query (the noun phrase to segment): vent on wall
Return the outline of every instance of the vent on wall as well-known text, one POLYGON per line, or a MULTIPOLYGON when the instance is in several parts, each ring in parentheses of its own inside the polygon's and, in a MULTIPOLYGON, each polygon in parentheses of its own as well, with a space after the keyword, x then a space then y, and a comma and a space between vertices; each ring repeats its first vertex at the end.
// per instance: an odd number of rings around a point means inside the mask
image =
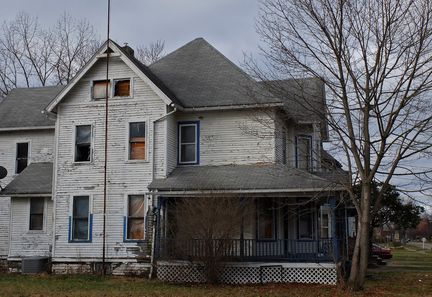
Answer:
POLYGON ((26 258, 22 258, 22 273, 25 274, 35 274, 45 272, 49 271, 48 270, 48 262, 49 258, 47 257, 30 257, 26 258))

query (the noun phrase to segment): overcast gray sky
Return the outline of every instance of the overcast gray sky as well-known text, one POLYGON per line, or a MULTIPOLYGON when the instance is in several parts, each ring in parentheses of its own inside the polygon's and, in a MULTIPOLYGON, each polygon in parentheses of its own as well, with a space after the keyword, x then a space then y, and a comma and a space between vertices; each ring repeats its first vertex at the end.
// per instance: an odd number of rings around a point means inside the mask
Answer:
MULTIPOLYGON (((133 48, 140 44, 144 45, 159 39, 166 42, 166 51, 169 52, 198 37, 203 37, 234 62, 238 64, 242 59, 243 51, 252 52, 257 52, 258 37, 255 31, 255 18, 258 12, 258 0, 122 0, 111 0, 111 38, 122 44, 127 41, 133 48)), ((23 11, 38 17, 40 25, 52 25, 63 12, 67 12, 74 17, 88 19, 104 39, 106 35, 106 12, 107 0, 23 0, 9 1, 3 0, 0 16, 1 23, 14 17, 18 12, 23 11)))

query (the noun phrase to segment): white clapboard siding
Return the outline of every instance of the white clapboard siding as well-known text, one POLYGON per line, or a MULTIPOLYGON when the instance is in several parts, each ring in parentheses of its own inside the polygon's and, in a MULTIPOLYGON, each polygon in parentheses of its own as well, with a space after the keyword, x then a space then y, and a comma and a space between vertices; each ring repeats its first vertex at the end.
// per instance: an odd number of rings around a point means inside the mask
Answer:
POLYGON ((256 118, 256 113, 252 114, 246 110, 223 111, 188 113, 177 113, 175 118, 177 122, 186 121, 200 121, 200 165, 250 164, 275 161, 275 141, 274 124, 271 118, 267 114, 263 113, 260 119, 256 118))
MULTIPOLYGON (((55 204, 55 237, 53 257, 53 261, 66 261, 102 257, 103 195, 104 147, 104 132, 105 112, 104 101, 90 101, 90 81, 105 78, 105 62, 97 63, 72 90, 58 110, 59 129, 58 136, 59 147, 58 152, 55 204), (75 195, 90 195, 92 202, 93 226, 91 243, 69 243, 69 217, 71 213, 71 198, 75 195), (73 163, 74 149, 74 125, 93 124, 93 161, 89 164, 77 164, 73 163)), ((133 251, 136 243, 123 242, 124 216, 126 212, 126 194, 143 194, 148 191, 147 187, 154 176, 165 176, 165 140, 166 120, 160 120, 155 125, 157 131, 154 136, 155 144, 159 147, 155 150, 154 163, 152 163, 153 153, 153 122, 166 114, 166 105, 147 84, 143 81, 119 59, 113 58, 110 69, 110 79, 133 77, 133 98, 122 98, 110 100, 109 110, 108 149, 108 168, 106 244, 107 258, 131 258, 136 256, 133 251), (128 161, 128 125, 129 121, 146 121, 147 136, 146 141, 148 155, 146 161, 128 161)))
POLYGON ((29 231, 30 205, 30 199, 28 198, 15 197, 11 199, 11 210, 12 214, 11 216, 12 222, 11 226, 10 249, 8 257, 12 259, 33 256, 50 256, 52 237, 52 209, 53 203, 50 197, 45 198, 44 215, 44 223, 43 230, 37 230, 29 231))
MULTIPOLYGON (((30 142, 29 162, 42 162, 53 161, 54 130, 42 130, 36 131, 32 131, 0 132, 0 165, 6 168, 8 172, 7 178, 0 180, 1 187, 4 187, 16 177, 15 170, 16 147, 16 143, 23 142, 30 142)), ((4 197, 0 197, 0 258, 7 256, 9 248, 10 209, 10 198, 4 197)))

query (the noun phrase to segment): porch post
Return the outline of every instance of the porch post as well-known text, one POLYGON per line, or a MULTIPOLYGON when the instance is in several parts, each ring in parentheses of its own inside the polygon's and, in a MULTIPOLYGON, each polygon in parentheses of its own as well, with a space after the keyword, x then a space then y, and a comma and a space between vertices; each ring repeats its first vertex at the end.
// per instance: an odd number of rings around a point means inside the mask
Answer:
POLYGON ((336 199, 333 195, 331 198, 330 196, 329 202, 331 210, 331 234, 332 242, 333 258, 336 263, 339 259, 339 247, 337 235, 336 230, 336 199))

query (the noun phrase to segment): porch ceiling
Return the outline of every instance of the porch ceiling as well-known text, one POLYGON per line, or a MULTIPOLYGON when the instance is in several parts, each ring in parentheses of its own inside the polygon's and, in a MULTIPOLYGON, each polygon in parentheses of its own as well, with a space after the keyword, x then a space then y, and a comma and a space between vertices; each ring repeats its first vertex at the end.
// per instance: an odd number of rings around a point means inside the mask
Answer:
POLYGON ((332 191, 342 190, 340 184, 336 182, 332 179, 328 179, 324 176, 318 176, 303 170, 275 164, 261 164, 259 165, 236 165, 214 166, 188 166, 176 168, 167 178, 161 179, 156 179, 150 184, 148 188, 159 192, 182 191, 228 191, 237 192, 241 191, 258 192, 309 192, 332 191))

